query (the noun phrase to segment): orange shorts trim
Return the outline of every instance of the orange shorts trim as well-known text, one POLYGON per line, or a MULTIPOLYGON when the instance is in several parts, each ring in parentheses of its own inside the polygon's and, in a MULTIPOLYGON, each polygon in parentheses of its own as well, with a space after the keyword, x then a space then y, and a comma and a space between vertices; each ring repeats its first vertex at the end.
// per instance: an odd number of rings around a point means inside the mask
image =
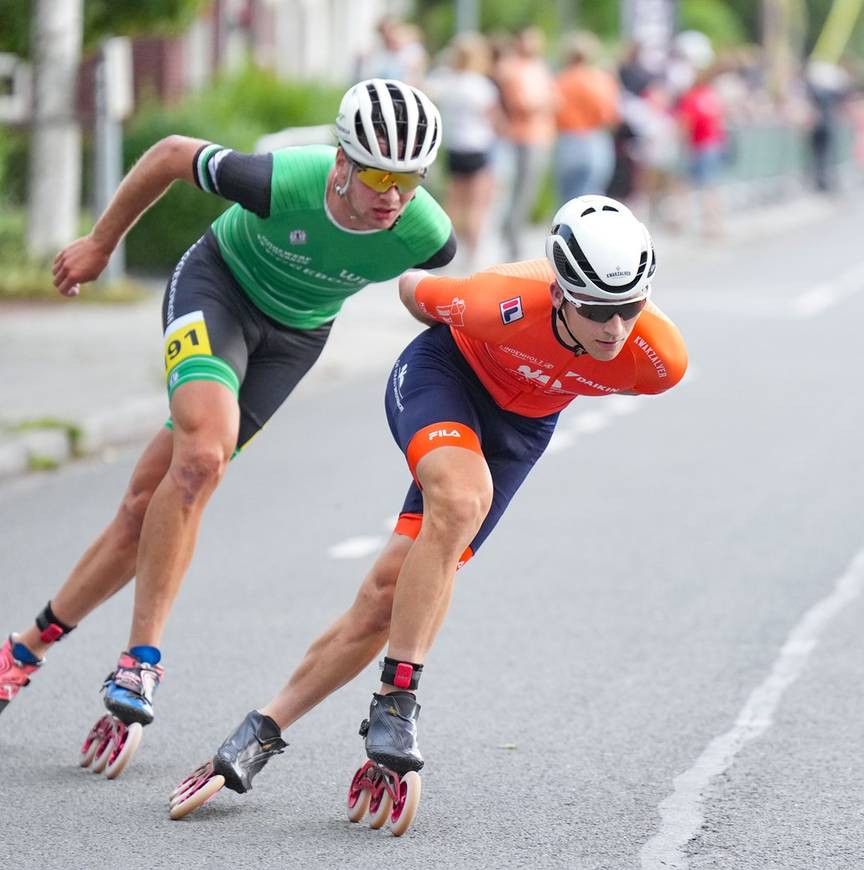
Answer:
MULTIPOLYGON (((423 515, 415 513, 402 513, 398 519, 394 531, 395 534, 400 534, 410 538, 416 540, 422 525, 423 515)), ((470 546, 465 549, 457 565, 457 570, 469 561, 474 555, 470 546)))
POLYGON ((471 450, 482 455, 482 450, 478 436, 471 428, 460 422, 448 421, 442 421, 423 428, 416 432, 409 443, 406 452, 406 456, 411 473, 416 477, 416 467, 420 460, 431 451, 440 447, 453 446, 471 450))

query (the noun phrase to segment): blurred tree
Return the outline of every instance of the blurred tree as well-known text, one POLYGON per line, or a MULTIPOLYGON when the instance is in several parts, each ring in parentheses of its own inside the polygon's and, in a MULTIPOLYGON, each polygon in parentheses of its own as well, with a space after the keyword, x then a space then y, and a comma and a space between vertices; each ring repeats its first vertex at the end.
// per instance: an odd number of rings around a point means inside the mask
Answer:
POLYGON ((720 0, 682 0, 679 13, 679 23, 682 30, 698 30, 710 37, 715 46, 720 48, 740 44, 748 40, 747 26, 731 3, 720 0))
MULTIPOLYGON (((211 4, 212 0, 122 0, 84 0, 84 47, 95 46, 105 36, 135 35, 159 33, 174 33, 188 26, 201 11, 211 4)), ((11 52, 23 57, 30 57, 31 29, 31 8, 35 4, 14 0, 0 0, 0 51, 11 52)))
MULTIPOLYGON (((560 0, 556 3, 539 3, 534 0, 478 0, 480 24, 480 29, 484 32, 504 31, 513 33, 526 26, 538 26, 546 32, 552 45, 562 30, 573 26, 589 29, 606 38, 615 37, 618 27, 618 3, 586 0, 560 0)), ((456 26, 455 5, 453 0, 416 0, 414 20, 424 31, 430 51, 434 53, 448 43, 454 34, 456 26)))

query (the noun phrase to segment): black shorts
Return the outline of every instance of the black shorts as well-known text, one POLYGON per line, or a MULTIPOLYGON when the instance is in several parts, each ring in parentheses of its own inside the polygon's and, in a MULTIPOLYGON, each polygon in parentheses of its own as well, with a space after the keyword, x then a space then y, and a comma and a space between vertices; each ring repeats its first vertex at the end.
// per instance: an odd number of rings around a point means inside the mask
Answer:
POLYGON ((208 230, 180 259, 169 281, 163 301, 162 317, 165 340, 165 360, 169 397, 180 384, 195 380, 210 380, 222 383, 237 394, 241 417, 237 448, 242 448, 264 425, 319 357, 330 332, 332 321, 312 330, 299 330, 277 323, 253 305, 224 262, 214 235, 208 230))
POLYGON ((451 152, 447 152, 447 163, 448 169, 451 175, 470 175, 475 173, 486 167, 490 161, 490 156, 488 152, 451 152))
MULTIPOLYGON (((406 453, 416 433, 428 426, 448 421, 463 424, 478 436, 483 455, 490 470, 494 489, 490 510, 469 547, 470 553, 475 553, 497 524, 518 489, 547 446, 554 432, 559 414, 531 418, 508 412, 497 405, 456 346, 449 327, 442 324, 431 327, 418 335, 401 354, 390 374, 385 396, 385 407, 390 430, 399 447, 406 453)), ((423 494, 415 481, 409 486, 399 517, 423 515, 423 494)), ((410 535, 405 526, 397 526, 397 530, 410 535)))

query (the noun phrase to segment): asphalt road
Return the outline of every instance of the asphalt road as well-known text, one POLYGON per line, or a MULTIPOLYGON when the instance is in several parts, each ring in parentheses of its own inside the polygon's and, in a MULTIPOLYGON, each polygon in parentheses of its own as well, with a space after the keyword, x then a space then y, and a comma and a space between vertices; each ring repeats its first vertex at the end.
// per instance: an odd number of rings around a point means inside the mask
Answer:
MULTIPOLYGON (((422 689, 423 799, 415 825, 401 840, 346 821, 343 798, 363 748, 356 731, 376 679, 372 668, 287 732, 288 751, 272 761, 246 797, 225 793, 184 822, 169 822, 166 797, 175 783, 213 750, 249 709, 266 701, 319 630, 346 607, 399 505, 409 476, 387 430, 381 406, 387 371, 363 373, 293 399, 234 467, 209 508, 196 557, 164 639, 166 679, 157 697, 157 714, 131 767, 114 783, 77 768, 78 745, 101 711, 98 689, 127 638, 129 590, 106 605, 51 654, 48 665, 0 718, 0 866, 13 868, 330 868, 343 866, 715 870, 851 870, 864 867, 864 755, 861 751, 864 549, 860 325, 864 308, 863 212, 846 201, 828 221, 770 226, 742 241, 661 257, 655 297, 688 338, 692 370, 682 386, 661 397, 578 399, 562 418, 559 434, 481 554, 461 573, 451 613, 426 667, 422 689)), ((47 599, 113 509, 135 456, 129 451, 0 487, 2 626, 19 631, 47 599)))

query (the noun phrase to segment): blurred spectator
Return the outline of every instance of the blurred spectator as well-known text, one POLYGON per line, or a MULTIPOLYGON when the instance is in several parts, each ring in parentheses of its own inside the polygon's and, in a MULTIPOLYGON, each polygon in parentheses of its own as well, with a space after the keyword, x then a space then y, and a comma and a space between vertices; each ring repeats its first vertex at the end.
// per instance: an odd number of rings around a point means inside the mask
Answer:
POLYGON ((678 33, 673 40, 666 72, 667 82, 674 98, 678 97, 693 87, 698 72, 709 68, 714 62, 714 52, 709 38, 703 33, 691 30, 678 33))
POLYGON ((679 129, 669 88, 661 77, 650 80, 639 96, 626 91, 623 95, 621 105, 622 118, 631 132, 629 155, 633 165, 632 199, 634 210, 644 214, 650 224, 655 225, 662 221, 677 228, 680 218, 664 207, 672 195, 679 193, 678 172, 680 164, 680 144, 679 129))
POLYGON ((585 31, 565 36, 563 53, 564 67, 556 79, 558 94, 556 120, 558 132, 553 166, 560 205, 585 193, 605 194, 614 169, 615 153, 611 129, 617 125, 619 118, 618 106, 619 90, 617 82, 611 74, 596 65, 600 50, 600 43, 596 36, 585 31))
POLYGON ((690 181, 697 192, 701 213, 701 228, 704 237, 715 237, 722 233, 719 197, 716 188, 716 183, 723 169, 726 158, 727 136, 724 106, 712 83, 715 68, 709 67, 696 71, 694 84, 682 96, 677 107, 677 114, 682 128, 686 162, 690 181))
POLYGON ((646 65, 643 60, 643 50, 641 45, 637 40, 628 45, 623 59, 619 65, 618 76, 621 86, 626 92, 640 97, 654 78, 654 74, 646 65))
POLYGON ((812 59, 807 65, 805 72, 806 91, 813 111, 813 116, 809 139, 812 177, 815 187, 824 193, 836 188, 835 170, 837 141, 841 108, 849 93, 850 80, 846 71, 837 65, 812 59))
POLYGON ((396 79, 417 86, 422 86, 428 63, 428 54, 423 43, 423 36, 419 28, 392 17, 385 17, 378 22, 377 30, 380 41, 380 46, 360 61, 357 79, 375 78, 396 79))
POLYGON ((502 228, 508 256, 513 261, 520 259, 520 243, 523 230, 527 226, 548 164, 549 152, 554 135, 555 89, 554 80, 542 55, 544 36, 537 28, 527 28, 517 35, 512 52, 503 56, 496 71, 506 122, 506 136, 512 151, 512 184, 510 201, 506 208, 506 217, 502 228))
POLYGON ((427 89, 441 112, 443 123, 443 144, 446 149, 449 175, 446 208, 460 242, 459 253, 464 259, 460 266, 463 271, 473 271, 481 235, 491 205, 494 183, 491 162, 501 116, 499 92, 489 75, 491 71, 491 51, 486 39, 476 33, 464 33, 456 37, 449 47, 447 65, 434 71, 427 80, 427 89))

